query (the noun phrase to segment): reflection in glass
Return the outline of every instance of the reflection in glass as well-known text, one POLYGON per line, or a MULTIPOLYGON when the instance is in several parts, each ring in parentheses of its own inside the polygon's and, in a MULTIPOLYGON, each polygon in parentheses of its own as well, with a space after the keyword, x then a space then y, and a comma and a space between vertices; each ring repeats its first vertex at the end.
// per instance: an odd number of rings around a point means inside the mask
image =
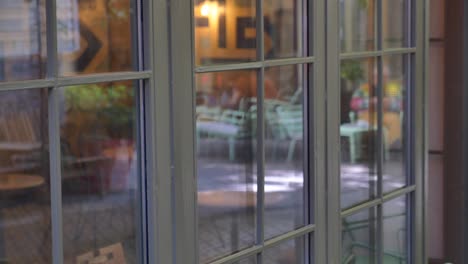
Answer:
POLYGON ((100 1, 78 0, 57 0, 57 27, 58 49, 60 57, 59 62, 60 62, 59 69, 61 74, 66 75, 72 75, 86 73, 100 73, 132 70, 132 36, 132 32, 131 28, 134 11, 130 0, 116 0, 100 1))
POLYGON ((345 53, 349 52, 366 51, 374 50, 375 28, 375 23, 374 19, 375 13, 375 0, 340 0, 340 28, 341 52, 345 53))
POLYGON ((256 165, 254 152, 256 140, 257 92, 257 84, 256 71, 233 71, 198 74, 196 78, 196 93, 197 97, 196 116, 197 155, 198 181, 199 242, 200 262, 204 263, 240 250, 254 244, 255 240, 254 226, 256 197, 256 165))
POLYGON ((377 71, 373 59, 366 59, 362 60, 346 60, 341 63, 341 124, 340 128, 341 144, 341 202, 343 209, 361 202, 374 198, 376 194, 377 176, 376 166, 377 162, 376 157, 376 149, 378 137, 377 122, 377 71))
POLYGON ((386 192, 397 189, 406 185, 405 163, 407 140, 405 136, 404 121, 407 116, 404 112, 404 102, 406 89, 405 86, 407 79, 407 75, 408 67, 405 66, 404 56, 400 55, 383 57, 383 83, 384 87, 383 94, 383 120, 382 120, 384 131, 384 150, 385 154, 383 170, 383 191, 386 192))
POLYGON ((255 264, 257 263, 257 259, 256 255, 252 255, 254 256, 251 256, 247 258, 243 259, 238 262, 235 263, 237 264, 255 264))
POLYGON ((20 1, 16 0, 2 0, 0 3, 0 81, 13 81, 20 80, 39 79, 45 76, 46 52, 46 38, 45 27, 46 23, 45 12, 45 0, 20 1))
POLYGON ((410 23, 410 19, 408 9, 409 0, 382 0, 382 4, 383 10, 382 14, 383 32, 382 31, 383 38, 383 49, 406 47, 408 46, 408 39, 407 41, 408 30, 410 23))
POLYGON ((50 191, 49 186, 50 178, 48 168, 48 152, 45 144, 48 140, 47 121, 47 98, 46 89, 37 90, 0 92, 0 263, 35 263, 46 264, 51 263, 51 244, 50 191))
POLYGON ((384 203, 383 208, 383 244, 384 258, 383 263, 407 263, 407 250, 408 242, 407 235, 409 234, 409 230, 407 230, 407 200, 405 196, 384 203))
MULTIPOLYGON (((374 208, 370 208, 359 212, 343 219, 342 236, 342 263, 378 263, 377 259, 377 210, 374 208)), ((398 263, 396 262, 388 262, 391 263, 398 263)))
POLYGON ((137 259, 138 224, 139 186, 136 166, 137 166, 135 126, 135 89, 131 82, 102 83, 61 88, 61 132, 63 221, 63 241, 65 263, 92 263, 106 260, 111 256, 118 263, 139 263, 137 259))
POLYGON ((265 250, 264 253, 264 263, 275 264, 290 264, 305 263, 305 244, 304 237, 298 237, 298 238, 286 241, 265 250))
POLYGON ((264 2, 264 14, 265 36, 264 51, 265 49, 265 59, 276 58, 298 57, 305 54, 301 54, 302 44, 303 46, 302 39, 304 37, 303 28, 307 23, 304 21, 303 12, 304 5, 302 0, 288 1, 266 0, 264 2))
POLYGON ((254 0, 194 0, 195 34, 195 57, 197 65, 201 65, 227 63, 251 61, 256 60, 256 5, 254 0))
POLYGON ((265 69, 265 97, 264 101, 265 123, 265 138, 264 142, 265 150, 265 237, 270 238, 291 231, 304 224, 304 158, 304 135, 303 131, 304 117, 303 92, 308 89, 305 65, 292 65, 289 66, 274 67, 265 69))

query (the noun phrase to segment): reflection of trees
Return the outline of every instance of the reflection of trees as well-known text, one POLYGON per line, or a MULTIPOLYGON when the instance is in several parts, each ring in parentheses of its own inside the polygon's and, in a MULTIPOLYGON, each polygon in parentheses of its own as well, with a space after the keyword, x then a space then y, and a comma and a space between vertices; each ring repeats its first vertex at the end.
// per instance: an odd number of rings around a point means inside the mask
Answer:
POLYGON ((62 129, 62 136, 69 142, 73 143, 72 150, 76 152, 81 148, 80 143, 83 138, 90 137, 104 137, 110 139, 129 139, 133 138, 133 131, 135 119, 134 94, 134 90, 132 86, 123 84, 105 85, 93 84, 95 85, 81 85, 65 88, 64 92, 66 104, 66 119, 62 129))

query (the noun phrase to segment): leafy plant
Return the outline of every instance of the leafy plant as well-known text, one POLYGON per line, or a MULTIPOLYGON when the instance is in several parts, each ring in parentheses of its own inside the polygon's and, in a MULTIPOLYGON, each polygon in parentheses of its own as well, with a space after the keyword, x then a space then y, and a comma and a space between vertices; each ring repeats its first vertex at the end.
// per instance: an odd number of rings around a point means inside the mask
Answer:
POLYGON ((368 6, 368 0, 359 0, 359 4, 362 9, 366 9, 368 6))
POLYGON ((103 86, 95 84, 89 85, 80 85, 69 87, 65 89, 65 98, 68 111, 73 111, 85 114, 90 114, 95 115, 96 121, 100 125, 105 128, 107 134, 113 137, 129 137, 132 129, 135 118, 135 108, 133 103, 134 97, 134 89, 123 85, 103 86))
POLYGON ((363 79, 364 75, 364 71, 361 66, 360 62, 356 60, 352 60, 346 62, 341 65, 341 72, 340 74, 342 79, 344 79, 353 82, 363 79))

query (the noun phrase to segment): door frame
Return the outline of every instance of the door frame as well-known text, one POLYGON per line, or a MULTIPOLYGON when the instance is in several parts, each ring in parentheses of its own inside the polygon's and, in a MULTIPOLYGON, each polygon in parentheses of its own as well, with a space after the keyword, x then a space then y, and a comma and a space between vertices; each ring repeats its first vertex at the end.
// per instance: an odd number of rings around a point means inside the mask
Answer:
MULTIPOLYGON (((308 149, 314 152, 313 166, 314 180, 309 187, 314 189, 314 197, 309 198, 314 207, 315 224, 308 229, 303 229, 284 236, 273 244, 261 244, 212 263, 230 263, 250 255, 254 255, 279 242, 304 234, 315 234, 315 263, 341 263, 341 224, 342 218, 364 208, 380 207, 387 201, 406 195, 410 197, 410 218, 412 233, 410 260, 414 263, 426 263, 426 236, 427 232, 426 219, 426 174, 427 118, 425 109, 427 100, 426 86, 428 58, 428 2, 423 0, 413 0, 415 10, 411 22, 415 29, 410 38, 414 40, 414 47, 374 52, 375 57, 396 54, 406 54, 411 60, 414 89, 411 94, 412 102, 412 116, 410 125, 412 144, 411 156, 412 162, 409 171, 413 178, 408 186, 380 197, 349 210, 342 211, 340 204, 340 138, 339 133, 340 113, 339 108, 340 102, 339 77, 340 65, 339 32, 339 1, 315 0, 309 10, 314 18, 309 26, 315 31, 312 40, 314 56, 309 57, 303 62, 314 63, 314 88, 308 99, 310 107, 309 120, 311 130, 308 135, 312 142, 308 149)), ((167 218, 156 224, 165 231, 170 225, 174 234, 173 263, 184 264, 198 260, 196 203, 197 193, 195 146, 195 74, 210 70, 209 67, 196 67, 194 56, 194 28, 193 1, 172 0, 169 7, 162 1, 153 8, 154 12, 163 15, 161 10, 167 10, 169 14, 168 22, 171 30, 168 34, 170 71, 169 75, 171 120, 164 123, 170 123, 172 139, 170 145, 172 158, 171 166, 165 166, 165 172, 171 171, 173 193, 160 194, 159 203, 163 202, 166 209, 173 208, 172 223, 167 218)), ((247 69, 252 65, 218 66, 218 70, 247 69)), ((257 17, 262 15, 262 0, 257 0, 257 17)), ((168 176, 156 175, 159 181, 164 179, 164 186, 169 186, 168 176)), ((167 235, 158 237, 160 245, 165 243, 167 235)), ((166 64, 154 57, 155 63, 166 64)), ((159 97, 160 102, 165 106, 168 102, 161 102, 164 98, 159 97)), ((381 25, 381 18, 377 18, 377 25, 381 25)), ((258 37, 258 43, 263 43, 262 37, 258 37)), ((382 222, 382 213, 380 208, 379 218, 382 222)), ((260 22, 256 29, 262 29, 260 22)), ((377 16, 383 15, 378 11, 377 16)))

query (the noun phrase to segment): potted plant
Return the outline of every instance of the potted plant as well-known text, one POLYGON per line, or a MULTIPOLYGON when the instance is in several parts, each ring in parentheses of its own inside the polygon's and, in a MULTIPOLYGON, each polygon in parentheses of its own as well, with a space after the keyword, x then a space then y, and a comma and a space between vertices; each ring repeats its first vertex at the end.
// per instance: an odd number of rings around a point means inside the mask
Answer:
POLYGON ((350 103, 355 89, 359 87, 359 82, 363 80, 364 76, 364 70, 359 60, 350 60, 341 64, 340 74, 341 76, 341 100, 342 104, 340 110, 341 108, 341 123, 348 123, 351 121, 349 117, 350 110, 350 103))
MULTIPOLYGON (((120 190, 126 187, 130 170, 130 166, 133 158, 134 140, 134 132, 136 116, 134 102, 134 88, 121 84, 102 85, 96 84, 89 85, 81 85, 69 87, 65 89, 64 94, 66 105, 67 117, 66 124, 74 129, 63 136, 68 140, 76 144, 74 153, 81 157, 104 156, 112 161, 110 168, 107 168, 103 187, 109 190, 120 190)), ((95 180, 102 182, 102 179, 95 180)))
POLYGON ((131 140, 133 137, 133 131, 135 116, 135 108, 133 103, 134 97, 134 89, 123 85, 102 86, 97 84, 81 85, 69 87, 65 89, 65 98, 68 116, 70 114, 84 115, 88 117, 84 119, 91 124, 81 124, 86 131, 81 132, 96 134, 103 134, 113 139, 122 139, 131 140))

